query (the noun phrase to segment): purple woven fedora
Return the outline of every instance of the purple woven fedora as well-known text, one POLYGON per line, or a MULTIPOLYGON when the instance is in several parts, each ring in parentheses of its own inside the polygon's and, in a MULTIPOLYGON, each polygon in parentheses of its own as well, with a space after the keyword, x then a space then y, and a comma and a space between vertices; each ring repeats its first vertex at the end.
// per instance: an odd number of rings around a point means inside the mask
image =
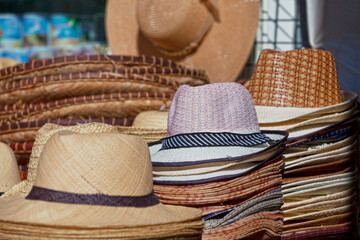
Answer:
POLYGON ((238 83, 233 82, 209 84, 197 87, 192 87, 185 85, 181 86, 177 91, 171 103, 168 119, 168 131, 167 138, 162 139, 161 143, 155 144, 150 147, 153 165, 158 166, 190 165, 215 161, 232 160, 244 157, 248 157, 277 147, 287 139, 287 132, 277 131, 260 131, 258 123, 255 109, 251 95, 245 87, 238 83))

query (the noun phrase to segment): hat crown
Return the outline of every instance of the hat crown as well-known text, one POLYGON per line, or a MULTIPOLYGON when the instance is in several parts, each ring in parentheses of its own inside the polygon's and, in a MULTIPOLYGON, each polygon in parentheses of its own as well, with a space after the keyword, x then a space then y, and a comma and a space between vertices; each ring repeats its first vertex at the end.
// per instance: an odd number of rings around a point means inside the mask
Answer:
POLYGON ((21 180, 16 158, 13 151, 9 146, 4 143, 0 142, 0 192, 4 192, 11 188, 13 186, 19 183, 21 180))
POLYGON ((64 192, 82 194, 101 194, 115 196, 143 196, 151 193, 153 189, 152 170, 147 144, 140 137, 126 135, 115 133, 103 133, 81 134, 64 130, 53 135, 46 144, 41 154, 34 186, 64 192))
POLYGON ((213 21, 212 15, 200 0, 189 0, 185 1, 169 0, 137 0, 137 20, 142 34, 156 46, 169 51, 176 51, 185 49, 187 47, 191 47, 191 45, 199 43, 209 29, 213 21))
POLYGON ((170 107, 168 121, 168 136, 186 133, 203 132, 222 132, 249 133, 260 132, 255 109, 251 95, 245 87, 238 83, 234 82, 229 82, 225 83, 216 83, 195 87, 191 87, 187 85, 180 86, 174 97, 170 107))
POLYGON ((254 104, 258 105, 280 107, 324 107, 340 103, 343 101, 338 78, 334 57, 330 52, 318 49, 301 49, 283 52, 267 49, 262 51, 257 62, 253 75, 249 82, 248 88, 254 99, 254 104))
POLYGON ((155 110, 151 111, 145 111, 138 114, 135 118, 132 125, 134 127, 144 128, 155 129, 166 129, 167 125, 168 111, 164 110, 160 110, 156 111, 155 110))

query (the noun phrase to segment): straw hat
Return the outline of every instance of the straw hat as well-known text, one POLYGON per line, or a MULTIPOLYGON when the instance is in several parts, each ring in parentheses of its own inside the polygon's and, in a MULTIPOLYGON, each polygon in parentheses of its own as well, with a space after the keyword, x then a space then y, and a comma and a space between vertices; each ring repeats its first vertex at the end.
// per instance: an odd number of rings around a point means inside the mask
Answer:
POLYGON ((334 58, 331 53, 323 50, 315 49, 303 49, 281 52, 267 49, 262 51, 257 62, 254 73, 248 84, 248 88, 254 100, 260 124, 274 122, 281 122, 297 118, 311 118, 315 116, 333 113, 345 110, 349 108, 356 102, 357 94, 350 92, 341 92, 334 58))
POLYGON ((22 142, 33 142, 38 131, 41 127, 47 123, 51 123, 56 124, 63 126, 71 126, 81 124, 90 123, 94 122, 103 123, 115 126, 129 126, 132 124, 132 120, 125 118, 101 118, 81 117, 80 119, 68 118, 55 118, 39 120, 27 121, 2 122, 0 125, 0 140, 7 143, 22 142))
POLYGON ((179 87, 172 101, 169 112, 168 123, 168 131, 167 138, 163 139, 160 143, 149 147, 157 150, 150 150, 152 161, 154 166, 164 166, 191 165, 208 162, 227 161, 248 157, 265 152, 269 149, 279 147, 282 142, 286 140, 287 132, 274 131, 260 132, 254 107, 251 96, 245 87, 237 83, 215 83, 196 87, 192 87, 185 85, 179 87))
POLYGON ((4 194, 2 198, 13 196, 17 196, 24 197, 29 193, 34 183, 37 172, 38 165, 40 156, 46 143, 51 136, 60 131, 65 130, 81 133, 119 133, 115 126, 110 125, 102 123, 97 123, 81 124, 73 126, 63 126, 55 124, 49 123, 41 127, 37 133, 29 162, 28 169, 28 176, 26 180, 16 185, 4 194))
MULTIPOLYGON (((44 103, 26 104, 21 105, 23 109, 5 118, 11 121, 21 121, 40 120, 52 118, 73 118, 90 117, 99 118, 104 117, 127 118, 133 119, 140 112, 153 109, 159 109, 163 107, 169 107, 173 96, 172 94, 160 94, 138 93, 113 93, 115 94, 89 95, 62 99, 44 103)), ((16 105, 7 105, 3 108, 17 108, 16 105)))
POLYGON ((311 230, 307 229, 309 230, 302 231, 299 228, 300 232, 296 232, 284 233, 281 237, 282 240, 289 240, 296 239, 301 240, 312 239, 316 238, 317 239, 328 239, 332 238, 337 237, 345 239, 349 239, 352 238, 353 223, 351 222, 346 222, 346 223, 330 225, 331 226, 318 227, 311 230), (343 235, 345 234, 350 234, 348 235, 343 235))
POLYGON ((286 224, 284 225, 284 229, 287 233, 296 231, 300 228, 309 227, 320 226, 324 226, 329 225, 338 224, 350 221, 352 220, 354 213, 355 212, 348 212, 346 213, 338 214, 326 217, 315 219, 316 220, 303 221, 296 223, 286 224))
POLYGON ((9 67, 17 64, 18 62, 16 60, 9 58, 0 58, 0 69, 9 67))
POLYGON ((220 210, 221 218, 216 217, 218 215, 212 214, 210 219, 203 217, 205 220, 205 225, 204 230, 217 228, 221 227, 245 217, 258 212, 276 210, 280 209, 281 205, 283 204, 282 195, 281 191, 274 191, 263 196, 247 201, 243 204, 235 208, 229 210, 225 212, 220 210), (224 217, 223 214, 227 214, 224 217), (215 218, 213 219, 213 215, 215 218))
POLYGON ((15 185, 19 183, 21 181, 18 167, 16 158, 11 148, 5 144, 1 142, 0 143, 0 167, 1 165, 0 172, 0 196, 5 192, 15 185))
POLYGON ((178 76, 191 76, 202 81, 202 84, 209 82, 205 70, 189 69, 173 61, 153 56, 137 56, 115 55, 108 56, 106 55, 71 55, 47 59, 43 59, 16 65, 12 67, 5 68, 0 70, 0 78, 1 86, 16 80, 48 75, 68 73, 75 73, 92 71, 113 71, 125 69, 135 69, 133 73, 145 74, 146 73, 152 74, 161 73, 170 74, 178 76), (139 69, 143 67, 143 71, 139 69))
MULTIPOLYGON (((260 212, 247 217, 222 227, 214 229, 205 230, 202 236, 202 239, 241 239, 245 236, 263 229, 268 229, 276 233, 276 236, 269 239, 278 239, 282 231, 283 223, 282 211, 269 211, 267 212, 260 212)), ((258 239, 256 238, 248 238, 251 239, 258 239)))
POLYGON ((160 203, 153 192, 152 175, 152 169, 147 144, 138 137, 112 133, 106 133, 80 134, 69 131, 60 131, 52 136, 46 144, 40 158, 38 172, 32 189, 26 199, 9 200, 5 199, 1 200, 0 209, 0 221, 28 224, 38 224, 71 229, 78 228, 124 228, 171 223, 178 223, 196 220, 200 221, 201 210, 178 206, 166 206, 160 203))
POLYGON ((234 81, 247 61, 255 37, 259 15, 260 1, 214 0, 196 0, 186 1, 166 0, 160 1, 148 0, 142 1, 108 0, 106 8, 106 29, 107 39, 113 54, 122 54, 156 56, 173 59, 186 66, 206 69, 212 82, 234 81))

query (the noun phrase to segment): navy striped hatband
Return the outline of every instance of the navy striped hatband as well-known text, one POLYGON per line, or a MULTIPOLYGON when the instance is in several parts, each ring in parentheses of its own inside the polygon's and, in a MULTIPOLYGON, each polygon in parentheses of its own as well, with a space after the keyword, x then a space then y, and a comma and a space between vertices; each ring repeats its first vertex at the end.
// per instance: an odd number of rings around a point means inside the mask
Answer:
POLYGON ((162 146, 161 150, 178 148, 199 147, 210 147, 229 146, 233 146, 250 147, 265 143, 271 141, 269 137, 262 133, 244 134, 229 133, 227 132, 220 133, 200 132, 202 133, 197 133, 181 134, 162 139, 162 146))

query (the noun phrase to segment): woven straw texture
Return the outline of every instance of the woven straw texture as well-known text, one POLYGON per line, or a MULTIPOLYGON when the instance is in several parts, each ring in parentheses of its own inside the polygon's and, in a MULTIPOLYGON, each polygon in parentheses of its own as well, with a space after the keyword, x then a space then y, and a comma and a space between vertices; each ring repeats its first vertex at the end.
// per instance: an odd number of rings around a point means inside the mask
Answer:
POLYGON ((168 136, 186 133, 201 132, 227 132, 244 133, 259 132, 259 128, 255 110, 251 96, 244 86, 237 83, 217 83, 213 84, 195 87, 185 86, 181 86, 175 94, 170 108, 168 122, 168 136))
POLYGON ((63 130, 67 130, 80 133, 95 133, 118 132, 115 126, 113 126, 101 123, 96 123, 84 124, 72 126, 62 126, 54 124, 49 123, 44 125, 37 133, 29 162, 29 170, 27 180, 22 182, 11 189, 2 195, 1 198, 5 198, 9 196, 20 196, 24 197, 28 194, 32 187, 35 180, 40 155, 43 149, 45 144, 50 137, 56 133, 63 130))
MULTIPOLYGON (((154 235, 158 232, 160 236, 173 236, 179 234, 188 233, 196 234, 201 232, 202 226, 202 221, 200 217, 200 210, 178 206, 166 206, 158 202, 151 205, 147 204, 142 207, 132 207, 133 203, 105 206, 101 203, 101 197, 106 196, 121 197, 119 196, 141 197, 152 193, 152 171, 150 157, 146 143, 137 137, 113 133, 103 133, 81 134, 68 131, 61 131, 49 138, 40 157, 39 166, 34 186, 41 188, 73 194, 84 194, 97 196, 96 200, 86 204, 79 200, 71 204, 65 204, 59 203, 56 197, 42 201, 44 196, 40 195, 36 198, 1 200, 0 220, 20 225, 22 221, 24 225, 35 224, 40 230, 42 225, 46 225, 66 235, 66 229, 75 230, 86 230, 90 228, 116 230, 121 238, 121 230, 130 233, 132 237, 143 238, 154 235), (150 226, 163 225, 158 231, 138 232, 131 231, 131 227, 150 226), (175 232, 171 229, 165 228, 167 223, 176 225, 178 223, 179 233, 175 232)), ((47 237, 48 233, 41 234, 47 237)))
POLYGON ((21 182, 17 162, 14 154, 11 148, 9 147, 5 144, 1 142, 0 143, 0 151, 1 155, 0 160, 0 192, 5 192, 15 185, 21 182))
MULTIPOLYGON (((207 77, 204 70, 187 69, 187 68, 173 61, 157 57, 137 56, 113 55, 109 56, 103 55, 71 55, 73 56, 68 56, 32 61, 26 63, 20 64, 0 70, 0 80, 3 81, 27 78, 52 74, 70 73, 79 72, 114 70, 125 67, 129 68, 133 67, 138 68, 142 66, 177 69, 177 72, 181 72, 185 71, 188 75, 200 78, 204 80, 204 82, 208 82, 207 77)), ((170 70, 164 73, 171 73, 170 70)))
POLYGON ((107 38, 112 54, 123 54, 157 56, 173 59, 186 66, 197 68, 206 69, 212 82, 231 82, 236 80, 249 55, 255 38, 259 14, 260 1, 241 1, 233 0, 211 1, 178 1, 174 0, 158 1, 149 0, 139 1, 114 0, 107 2, 106 13, 106 30, 107 38))
POLYGON ((279 236, 282 232, 282 224, 283 226, 282 220, 283 220, 281 211, 274 211, 272 212, 264 212, 258 213, 242 219, 226 226, 217 229, 205 230, 202 236, 202 239, 239 239, 262 228, 266 228, 274 232, 279 236))
POLYGON ((48 101, 64 98, 73 97, 89 94, 106 94, 118 92, 137 92, 160 93, 174 93, 180 84, 176 81, 165 77, 140 75, 122 74, 107 72, 85 72, 81 73, 74 73, 50 75, 24 79, 16 82, 7 82, 2 88, 0 96, 0 104, 9 104, 16 103, 20 101, 24 103, 32 103, 48 101))
POLYGON ((334 58, 331 53, 323 50, 313 49, 303 49, 281 52, 267 49, 261 52, 252 77, 249 83, 248 88, 254 99, 254 104, 258 105, 280 107, 324 107, 340 103, 343 101, 340 89, 334 58))
POLYGON ((47 123, 52 123, 64 126, 69 126, 87 123, 97 122, 102 123, 108 124, 121 127, 122 126, 129 126, 132 124, 132 120, 125 118, 93 118, 89 117, 87 118, 83 117, 79 119, 65 118, 58 118, 39 120, 29 121, 23 122, 25 121, 3 122, 0 126, 0 141, 8 143, 25 142, 29 142, 34 141, 37 132, 41 127, 47 123))
POLYGON ((18 112, 5 117, 3 120, 16 121, 30 121, 54 118, 79 118, 84 117, 103 118, 101 117, 128 118, 133 119, 139 113, 146 110, 159 109, 163 107, 169 108, 173 95, 169 94, 128 93, 116 93, 118 94, 96 95, 92 95, 62 99, 50 102, 25 105, 10 105, 3 106, 3 108, 14 109, 20 108, 18 112))

